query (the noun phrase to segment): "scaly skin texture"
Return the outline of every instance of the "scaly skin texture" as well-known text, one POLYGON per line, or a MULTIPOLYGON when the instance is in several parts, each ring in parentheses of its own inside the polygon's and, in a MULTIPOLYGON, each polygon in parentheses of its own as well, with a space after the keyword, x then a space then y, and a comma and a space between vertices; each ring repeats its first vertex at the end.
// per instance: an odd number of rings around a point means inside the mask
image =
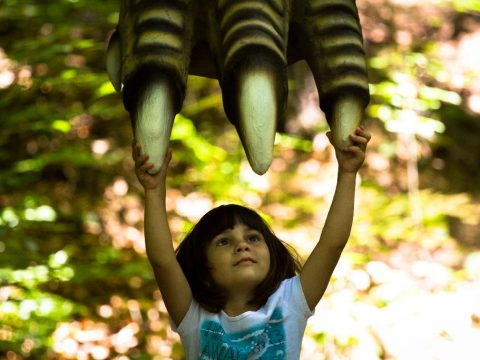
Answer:
POLYGON ((131 115, 135 137, 154 164, 154 172, 160 166, 167 148, 174 117, 181 109, 188 74, 218 78, 222 90, 225 113, 237 130, 249 161, 254 171, 262 175, 267 171, 272 159, 275 130, 283 121, 287 96, 287 65, 302 59, 306 60, 315 78, 320 97, 320 106, 325 113, 336 143, 341 148, 349 143, 348 136, 361 123, 364 110, 369 100, 368 83, 361 29, 354 0, 180 0, 122 0, 117 33, 111 39, 107 53, 107 69, 111 80, 117 90, 123 92, 125 106, 131 115), (157 100, 160 105, 152 106, 157 100))

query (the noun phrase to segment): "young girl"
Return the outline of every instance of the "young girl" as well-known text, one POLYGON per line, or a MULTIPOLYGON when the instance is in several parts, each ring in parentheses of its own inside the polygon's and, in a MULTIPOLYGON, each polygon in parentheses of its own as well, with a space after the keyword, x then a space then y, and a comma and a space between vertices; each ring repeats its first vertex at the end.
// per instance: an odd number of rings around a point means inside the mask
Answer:
MULTIPOLYGON (((339 166, 336 190, 320 239, 302 269, 287 245, 277 238, 258 214, 254 211, 238 205, 225 205, 217 207, 204 215, 182 242, 175 252, 173 246, 166 213, 166 174, 171 155, 169 150, 159 172, 153 175, 148 172, 153 166, 148 160, 148 155, 142 153, 139 145, 134 145, 133 154, 137 176, 145 191, 145 229, 146 251, 174 328, 180 335, 187 359, 299 359, 302 340, 307 321, 326 290, 330 278, 350 234, 353 217, 356 175, 364 160, 370 134, 360 127, 350 137, 353 145, 342 149, 334 148, 339 166)), ((332 142, 330 133, 327 138, 332 142)))

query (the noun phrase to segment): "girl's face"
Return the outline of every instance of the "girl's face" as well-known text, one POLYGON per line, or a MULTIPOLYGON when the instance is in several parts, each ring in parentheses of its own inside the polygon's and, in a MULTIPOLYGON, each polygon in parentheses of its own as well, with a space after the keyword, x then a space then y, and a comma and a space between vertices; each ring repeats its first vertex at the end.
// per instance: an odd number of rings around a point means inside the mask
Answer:
POLYGON ((208 264, 212 278, 216 285, 225 290, 228 294, 237 291, 251 291, 265 279, 268 273, 270 266, 270 256, 269 249, 262 235, 259 231, 250 228, 245 224, 237 222, 232 229, 227 229, 218 235, 207 245, 206 252, 208 264))

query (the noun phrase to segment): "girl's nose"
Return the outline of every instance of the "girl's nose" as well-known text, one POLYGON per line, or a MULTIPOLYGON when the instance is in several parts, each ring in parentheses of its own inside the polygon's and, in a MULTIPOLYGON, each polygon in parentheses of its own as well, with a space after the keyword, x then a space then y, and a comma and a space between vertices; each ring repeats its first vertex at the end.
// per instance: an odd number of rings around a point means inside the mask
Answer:
POLYGON ((244 251, 249 249, 248 243, 242 240, 238 242, 236 248, 236 252, 239 252, 244 251))

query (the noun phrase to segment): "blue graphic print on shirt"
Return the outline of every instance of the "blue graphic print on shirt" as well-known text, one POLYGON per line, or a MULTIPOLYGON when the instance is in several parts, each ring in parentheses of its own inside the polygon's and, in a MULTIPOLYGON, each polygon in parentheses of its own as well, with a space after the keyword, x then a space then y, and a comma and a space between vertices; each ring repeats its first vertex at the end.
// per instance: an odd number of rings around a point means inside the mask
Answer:
POLYGON ((283 325, 283 318, 281 310, 277 308, 273 313, 271 318, 267 323, 255 326, 240 332, 227 334, 220 323, 209 320, 204 321, 200 328, 200 333, 201 351, 199 359, 204 360, 243 360, 266 359, 273 359, 280 360, 285 359, 285 331, 283 325))

